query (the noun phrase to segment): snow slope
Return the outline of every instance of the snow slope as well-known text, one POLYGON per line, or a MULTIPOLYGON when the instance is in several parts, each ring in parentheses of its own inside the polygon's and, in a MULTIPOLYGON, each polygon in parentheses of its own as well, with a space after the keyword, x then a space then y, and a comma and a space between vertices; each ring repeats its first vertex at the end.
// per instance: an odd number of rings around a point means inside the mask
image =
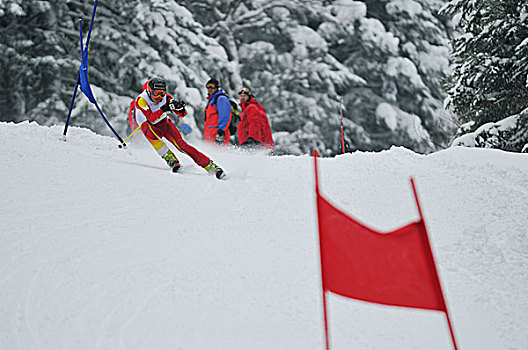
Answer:
MULTIPOLYGON (((127 150, 118 150, 116 140, 76 127, 70 128, 67 142, 61 142, 62 126, 44 127, 25 122, 20 124, 0 123, 0 349, 324 349, 324 342, 312 159, 307 156, 267 157, 263 155, 221 150, 196 142, 192 143, 224 167, 230 176, 228 181, 217 181, 182 155, 183 174, 173 174, 140 136, 135 139, 127 150)), ((356 153, 321 160, 321 191, 336 205, 377 230, 389 231, 418 218, 408 177, 414 176, 460 349, 528 349, 528 156, 483 149, 453 148, 423 157, 400 147, 377 153, 356 153)), ((331 349, 451 349, 451 342, 443 313, 376 305, 329 295, 331 349)))

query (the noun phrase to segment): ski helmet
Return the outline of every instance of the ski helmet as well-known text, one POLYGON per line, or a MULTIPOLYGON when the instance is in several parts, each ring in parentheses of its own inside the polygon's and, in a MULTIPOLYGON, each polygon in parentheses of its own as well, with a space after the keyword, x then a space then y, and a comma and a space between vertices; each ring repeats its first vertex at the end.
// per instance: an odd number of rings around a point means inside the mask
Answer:
POLYGON ((163 78, 159 77, 152 77, 148 82, 147 88, 147 92, 150 97, 152 93, 152 92, 157 90, 161 90, 165 92, 164 93, 163 95, 165 94, 167 90, 167 86, 166 82, 163 78))

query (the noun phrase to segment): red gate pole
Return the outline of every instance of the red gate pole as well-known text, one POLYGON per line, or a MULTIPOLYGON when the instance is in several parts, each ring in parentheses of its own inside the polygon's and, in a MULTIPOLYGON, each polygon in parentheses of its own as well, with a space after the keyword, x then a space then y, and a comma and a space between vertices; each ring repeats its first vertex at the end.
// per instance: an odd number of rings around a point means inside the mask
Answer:
POLYGON ((315 149, 311 152, 314 159, 315 177, 315 188, 317 199, 318 224, 319 226, 319 239, 320 255, 321 271, 322 293, 323 302, 324 318, 325 342, 326 346, 326 350, 330 350, 329 344, 328 325, 327 311, 326 294, 326 290, 324 282, 324 275, 322 245, 321 233, 322 231, 320 227, 321 223, 319 219, 320 205, 319 196, 320 195, 319 188, 318 168, 317 163, 317 158, 319 157, 319 153, 315 149))
POLYGON ((440 290, 441 299, 444 308, 444 312, 446 316, 449 329, 454 348, 456 350, 458 349, 455 338, 454 333, 449 314, 445 300, 436 266, 430 243, 421 208, 418 197, 417 192, 413 178, 411 177, 410 181, 412 186, 413 192, 417 207, 420 217, 420 223, 423 228, 423 234, 429 257, 438 287, 439 292, 440 290))

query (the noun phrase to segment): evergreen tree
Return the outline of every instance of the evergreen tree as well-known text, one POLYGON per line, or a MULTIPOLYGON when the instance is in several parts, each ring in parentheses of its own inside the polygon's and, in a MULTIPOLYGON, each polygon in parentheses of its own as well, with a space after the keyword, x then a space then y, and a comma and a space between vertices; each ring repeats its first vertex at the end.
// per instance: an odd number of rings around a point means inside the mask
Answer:
MULTIPOLYGON (((192 135, 199 137, 206 100, 205 82, 211 77, 219 79, 226 91, 233 96, 241 85, 248 85, 265 107, 270 117, 277 148, 285 153, 302 154, 316 147, 325 155, 341 153, 340 109, 343 105, 346 150, 382 150, 394 145, 404 146, 419 152, 431 152, 446 145, 452 126, 444 116, 442 105, 445 94, 439 82, 449 70, 448 33, 444 18, 437 13, 444 0, 378 0, 374 1, 336 0, 113 0, 99 3, 91 39, 89 76, 93 91, 103 111, 119 133, 126 133, 126 116, 130 100, 138 94, 143 83, 152 75, 163 75, 168 81, 170 90, 188 102, 187 122, 198 131, 192 135)), ((35 120, 44 125, 61 124, 66 118, 79 65, 78 18, 83 19, 83 33, 87 32, 94 1, 9 0, 0 2, 0 73, 3 80, 0 90, 2 120, 35 120)), ((103 134, 112 135, 95 109, 83 96, 78 96, 72 116, 73 125, 86 127, 103 134)))
POLYGON ((448 36, 451 32, 446 25, 447 19, 438 13, 444 1, 420 0, 379 0, 366 2, 366 15, 359 18, 347 29, 351 43, 344 47, 340 44, 334 48, 339 56, 346 56, 345 63, 368 81, 367 89, 355 89, 347 93, 348 109, 354 111, 362 126, 373 136, 374 150, 388 141, 396 145, 402 145, 420 152, 426 152, 443 147, 454 129, 452 121, 444 116, 444 110, 441 102, 445 97, 440 81, 449 74, 448 36))
POLYGON ((523 0, 453 0, 442 10, 449 15, 456 16, 459 29, 464 33, 452 41, 452 54, 455 65, 453 73, 447 81, 448 105, 460 122, 473 122, 471 131, 488 122, 495 122, 520 112, 528 106, 528 3, 523 0))
POLYGON ((295 153, 307 153, 312 147, 326 148, 329 153, 340 153, 339 114, 341 100, 344 106, 346 142, 351 150, 380 150, 392 145, 405 146, 420 152, 428 152, 446 145, 447 138, 454 132, 452 123, 444 117, 442 102, 445 96, 439 81, 447 75, 449 66, 448 35, 444 18, 437 13, 444 1, 417 0, 393 0, 371 1, 336 0, 332 1, 311 0, 307 1, 281 0, 242 0, 235 2, 206 1, 194 6, 210 16, 196 16, 210 36, 214 37, 232 53, 230 57, 240 66, 240 73, 245 84, 250 85, 268 109, 274 131, 279 138, 277 144, 295 153))
MULTIPOLYGON (((153 75, 162 75, 168 80, 170 91, 189 102, 188 123, 192 124, 193 117, 197 118, 197 124, 201 125, 205 93, 203 85, 211 72, 223 70, 233 73, 233 69, 227 70, 227 61, 220 45, 203 34, 201 26, 195 22, 191 13, 173 0, 115 0, 111 2, 99 2, 89 48, 89 76, 92 89, 102 109, 116 130, 122 134, 127 132, 127 114, 130 101, 139 93, 144 82, 153 75)), ((1 120, 6 121, 34 120, 44 125, 64 123, 69 108, 80 62, 79 19, 82 19, 84 41, 89 27, 94 1, 65 1, 12 0, 0 3, 0 72, 3 83, 0 87, 0 97, 2 104, 1 120)), ((72 114, 72 125, 87 127, 100 133, 112 135, 95 108, 79 91, 72 114)))
MULTIPOLYGON (((62 2, 27 0, 1 1, 0 4, 0 67, 0 102, 2 109, 0 120, 5 121, 20 121, 34 118, 30 115, 32 108, 42 101, 57 101, 56 97, 61 85, 60 67, 69 63, 54 58, 64 55, 69 44, 64 42, 59 32, 59 18, 65 15, 68 7, 62 2)), ((50 109, 55 109, 56 103, 48 103, 50 109)))

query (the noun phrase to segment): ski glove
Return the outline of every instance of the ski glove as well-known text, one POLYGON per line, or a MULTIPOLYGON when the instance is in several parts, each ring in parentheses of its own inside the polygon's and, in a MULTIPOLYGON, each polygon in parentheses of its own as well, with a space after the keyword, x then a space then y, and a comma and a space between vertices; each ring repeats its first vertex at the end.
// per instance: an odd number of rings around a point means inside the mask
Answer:
POLYGON ((171 100, 170 103, 170 107, 172 111, 175 111, 181 114, 183 114, 185 110, 186 103, 182 100, 178 101, 171 100))
POLYGON ((181 114, 184 114, 185 110, 185 103, 183 100, 177 101, 173 100, 169 100, 165 105, 160 108, 163 112, 169 112, 169 111, 173 112, 177 112, 181 114))
POLYGON ((222 144, 224 143, 224 139, 225 131, 220 129, 219 129, 215 138, 216 143, 218 144, 222 144))

